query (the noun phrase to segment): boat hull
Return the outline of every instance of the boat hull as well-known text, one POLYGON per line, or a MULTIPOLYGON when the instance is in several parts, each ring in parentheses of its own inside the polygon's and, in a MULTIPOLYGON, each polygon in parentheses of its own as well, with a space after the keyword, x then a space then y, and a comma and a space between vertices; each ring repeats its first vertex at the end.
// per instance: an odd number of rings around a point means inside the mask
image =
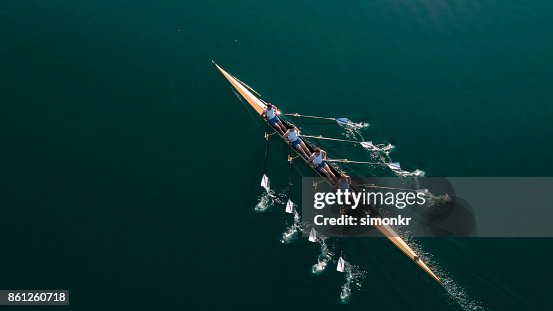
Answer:
MULTIPOLYGON (((380 225, 374 227, 391 242, 409 258, 413 261, 424 271, 442 286, 444 285, 439 278, 423 261, 403 239, 388 225, 380 225)), ((266 107, 266 105, 264 101, 256 96, 244 85, 237 79, 231 75, 214 62, 213 63, 234 88, 247 102, 251 107, 264 121, 272 130, 278 136, 287 144, 289 143, 261 116, 266 107)), ((293 148, 291 148, 299 158, 300 158, 310 167, 315 171, 318 176, 322 176, 319 172, 315 170, 299 152, 293 148)), ((329 167, 335 174, 339 175, 339 172, 332 164, 328 163, 329 167)), ((312 151, 314 149, 308 142, 304 141, 307 147, 312 151)), ((290 125, 291 123, 281 117, 282 122, 286 125, 290 125)), ((370 210, 372 216, 374 213, 379 214, 374 210, 370 210)))

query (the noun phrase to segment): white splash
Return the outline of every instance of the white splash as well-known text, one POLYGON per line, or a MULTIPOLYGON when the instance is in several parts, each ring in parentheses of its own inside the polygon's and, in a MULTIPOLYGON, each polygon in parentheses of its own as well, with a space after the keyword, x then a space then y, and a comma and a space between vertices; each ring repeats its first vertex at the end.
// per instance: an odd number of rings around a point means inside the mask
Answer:
POLYGON ((484 307, 483 303, 469 296, 466 290, 453 279, 453 276, 443 270, 433 259, 433 255, 424 251, 418 242, 414 238, 404 237, 404 239, 419 256, 423 261, 427 263, 434 272, 440 279, 444 286, 451 304, 455 304, 459 306, 464 310, 469 311, 484 311, 489 309, 484 307))
POLYGON ((426 196, 426 206, 433 206, 439 204, 443 204, 450 201, 451 199, 447 193, 445 194, 436 196, 430 193, 429 192, 426 196))
POLYGON ((366 128, 370 126, 370 124, 366 122, 351 122, 351 121, 346 124, 343 125, 341 124, 343 127, 359 131, 360 130, 366 128))
POLYGON ((254 210, 257 212, 264 212, 268 210, 269 208, 273 206, 275 197, 274 192, 272 189, 267 190, 269 191, 264 192, 260 195, 258 199, 258 203, 256 205, 254 210))
POLYGON ((415 171, 411 171, 401 170, 394 171, 397 176, 402 177, 423 177, 425 176, 425 172, 423 170, 417 169, 415 171))
POLYGON ((317 259, 317 263, 312 266, 312 273, 316 275, 318 275, 322 273, 326 268, 329 262, 332 258, 334 254, 333 253, 330 249, 326 243, 326 238, 321 236, 317 236, 317 241, 320 245, 320 254, 319 254, 317 259))
POLYGON ((487 310, 480 301, 474 300, 476 299, 470 297, 465 290, 448 275, 448 276, 441 278, 444 287, 450 298, 464 310, 469 311, 482 311, 487 310))
POLYGON ((339 123, 342 128, 344 128, 345 132, 344 134, 346 138, 353 139, 357 139, 362 138, 361 130, 365 129, 365 128, 369 127, 369 123, 363 122, 358 122, 358 123, 349 121, 351 122, 349 122, 345 124, 339 123))
POLYGON ((295 208, 293 208, 294 219, 293 220, 293 224, 286 228, 286 230, 282 233, 282 237, 281 242, 282 243, 286 244, 291 243, 296 240, 300 233, 302 229, 301 218, 300 214, 299 214, 295 208))
POLYGON ((375 150, 385 153, 388 156, 395 148, 395 146, 389 143, 387 144, 376 144, 375 147, 376 147, 375 150))
POLYGON ((346 281, 341 287, 340 292, 340 302, 345 304, 349 302, 352 294, 352 290, 358 290, 361 288, 363 279, 366 277, 366 272, 361 269, 360 267, 353 265, 346 261, 345 266, 344 276, 346 281))

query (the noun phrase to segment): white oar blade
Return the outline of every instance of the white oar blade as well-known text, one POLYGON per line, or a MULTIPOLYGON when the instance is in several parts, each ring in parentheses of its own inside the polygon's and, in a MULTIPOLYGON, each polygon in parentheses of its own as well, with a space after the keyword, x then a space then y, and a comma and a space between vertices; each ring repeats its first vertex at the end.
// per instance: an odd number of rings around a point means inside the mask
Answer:
POLYGON ((377 148, 373 145, 372 141, 367 141, 363 142, 360 142, 361 146, 367 149, 371 150, 377 148))
POLYGON ((291 200, 289 199, 286 205, 286 210, 285 208, 286 213, 288 213, 292 214, 293 212, 293 204, 291 200))
POLYGON ((313 227, 310 232, 308 240, 311 242, 317 242, 317 233, 313 227))
POLYGON ((261 185, 268 193, 269 191, 269 178, 264 174, 261 181, 261 185))
POLYGON ((353 122, 347 118, 335 118, 336 122, 340 125, 347 125, 353 122))
POLYGON ((340 272, 344 272, 345 270, 345 262, 343 258, 341 256, 338 261, 337 267, 336 270, 340 272))
POLYGON ((401 170, 400 164, 399 162, 396 162, 392 163, 388 163, 386 164, 390 169, 395 170, 401 170))

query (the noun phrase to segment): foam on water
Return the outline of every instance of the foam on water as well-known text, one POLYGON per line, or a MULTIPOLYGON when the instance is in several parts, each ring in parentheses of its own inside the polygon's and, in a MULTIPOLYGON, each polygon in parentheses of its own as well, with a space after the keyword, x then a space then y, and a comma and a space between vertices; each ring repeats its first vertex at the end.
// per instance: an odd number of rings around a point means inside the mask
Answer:
POLYGON ((399 170, 394 170, 394 172, 397 176, 402 177, 423 177, 425 176, 425 172, 423 170, 417 169, 413 171, 399 170))
POLYGON ((261 194, 258 198, 258 202, 256 205, 254 210, 257 212, 264 212, 268 210, 269 208, 273 206, 275 197, 276 197, 273 190, 269 188, 269 189, 261 194))
POLYGON ((395 148, 395 146, 389 143, 387 144, 377 144, 375 145, 376 149, 374 150, 379 151, 380 151, 384 153, 388 156, 395 148))
POLYGON ((349 302, 351 298, 353 290, 359 290, 362 286, 362 282, 365 277, 367 273, 358 266, 353 265, 346 261, 345 264, 345 268, 344 272, 345 282, 341 287, 340 292, 340 302, 345 304, 349 302))
POLYGON ((425 204, 428 206, 432 206, 438 204, 442 204, 451 200, 451 199, 447 193, 443 195, 435 196, 432 194, 430 193, 426 195, 427 199, 426 200, 427 203, 425 204))
POLYGON ((424 251, 418 242, 413 238, 404 237, 404 239, 409 245, 440 279, 443 284, 449 300, 448 302, 452 305, 457 305, 467 311, 484 311, 489 309, 483 305, 483 303, 470 296, 465 289, 454 280, 453 276, 446 272, 433 259, 433 255, 424 251))
POLYGON ((328 263, 332 258, 334 254, 326 243, 326 238, 321 236, 317 236, 317 242, 319 243, 320 247, 320 254, 319 254, 317 259, 317 263, 312 266, 312 273, 316 275, 318 275, 322 273, 326 268, 328 264, 328 263))
POLYGON ((339 123, 341 127, 345 130, 344 136, 348 138, 349 139, 357 139, 360 137, 362 138, 361 130, 366 129, 369 125, 369 123, 363 122, 354 123, 356 122, 351 122, 346 124, 339 123))
POLYGON ((288 244, 286 243, 291 243, 296 240, 299 235, 300 235, 302 228, 301 217, 299 213, 297 211, 294 203, 293 213, 294 217, 293 219, 293 223, 289 226, 286 229, 282 234, 281 243, 288 244))
POLYGON ((264 212, 268 210, 268 209, 276 204, 283 204, 287 201, 288 193, 287 188, 278 187, 278 186, 272 187, 269 181, 269 186, 258 198, 258 202, 255 207, 255 212, 264 212))
POLYGON ((464 288, 454 281, 454 279, 448 275, 441 279, 448 294, 450 299, 464 310, 469 311, 483 311, 488 310, 482 303, 475 299, 469 296, 464 288))

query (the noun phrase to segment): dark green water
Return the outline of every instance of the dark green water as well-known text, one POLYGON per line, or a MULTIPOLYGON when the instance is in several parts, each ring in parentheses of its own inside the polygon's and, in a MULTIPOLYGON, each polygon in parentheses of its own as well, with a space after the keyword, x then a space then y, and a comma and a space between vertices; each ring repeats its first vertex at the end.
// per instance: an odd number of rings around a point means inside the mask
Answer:
MULTIPOLYGON (((264 213, 255 212, 263 166, 264 143, 261 130, 210 62, 211 58, 287 111, 318 115, 345 116, 371 125, 361 132, 367 138, 397 146, 390 156, 409 171, 422 170, 429 176, 552 176, 553 30, 550 1, 442 1, 406 0, 350 1, 339 4, 328 1, 3 1, 0 11, 0 110, 3 143, 0 197, 1 289, 70 289, 72 309, 230 309, 250 307, 279 310, 311 309, 386 310, 470 309, 472 305, 492 310, 552 309, 550 294, 553 271, 553 245, 550 239, 428 239, 417 242, 448 281, 450 294, 438 287, 384 239, 347 241, 348 259, 366 273, 361 290, 354 290, 348 304, 342 304, 338 296, 345 277, 334 271, 334 262, 318 277, 310 272, 320 250, 302 239, 286 245, 279 241, 289 219, 278 204, 264 213)), ((287 177, 284 151, 274 145, 269 173, 276 184, 287 177)), ((336 127, 329 133, 341 135, 336 127)))

